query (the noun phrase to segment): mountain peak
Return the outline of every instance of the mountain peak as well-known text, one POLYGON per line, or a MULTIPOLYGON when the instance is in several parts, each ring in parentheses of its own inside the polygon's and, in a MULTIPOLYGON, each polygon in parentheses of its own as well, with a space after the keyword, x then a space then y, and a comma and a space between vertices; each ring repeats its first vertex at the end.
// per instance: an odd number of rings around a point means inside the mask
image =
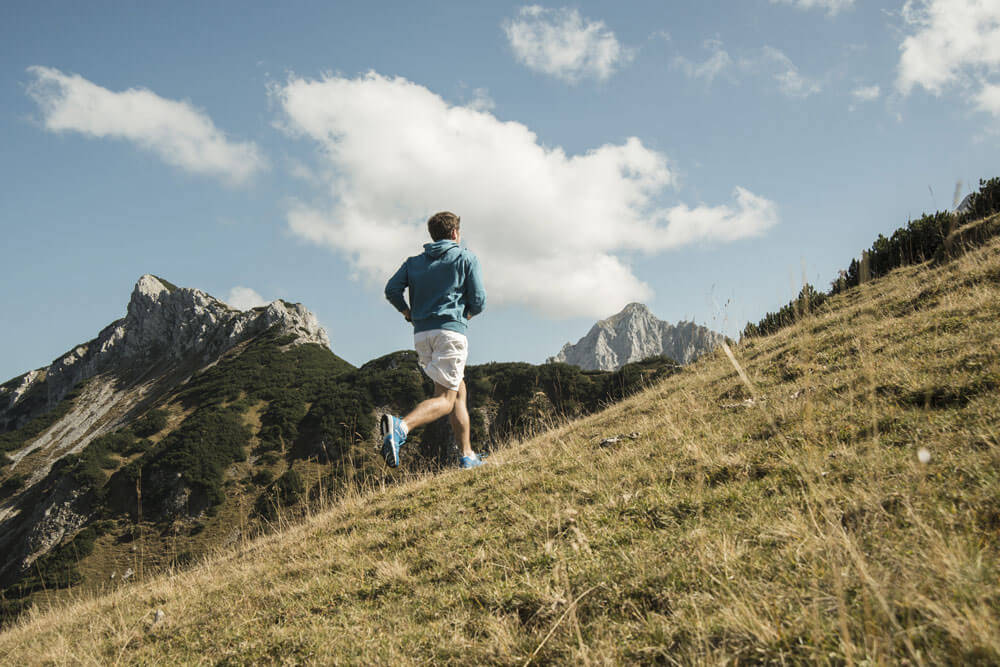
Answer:
POLYGON ((178 290, 177 286, 159 277, 152 274, 145 274, 140 277, 136 283, 132 293, 131 301, 139 300, 144 301, 157 300, 161 294, 169 294, 178 290))
POLYGON ((158 278, 151 274, 144 274, 137 282, 134 289, 134 293, 139 293, 145 295, 154 296, 164 291, 168 291, 163 282, 158 278))
POLYGON ((91 341, 77 345, 54 361, 45 372, 49 406, 56 405, 78 382, 106 373, 120 377, 138 377, 156 368, 184 366, 194 369, 213 363, 224 353, 236 345, 274 327, 295 337, 291 344, 315 343, 330 348, 330 340, 314 314, 302 305, 276 300, 265 307, 240 312, 199 289, 178 287, 152 274, 144 274, 136 282, 128 304, 126 316, 108 325, 91 341))
POLYGON ((620 311, 604 319, 598 321, 595 326, 603 326, 607 327, 619 326, 622 322, 626 322, 638 319, 655 319, 648 307, 644 304, 637 302, 633 302, 628 304, 620 311))
POLYGON ((681 322, 676 326, 656 318, 645 304, 633 302, 614 315, 596 323, 587 334, 575 344, 567 343, 559 353, 547 361, 571 363, 587 370, 616 370, 627 363, 636 362, 654 356, 665 355, 683 364, 689 363, 702 354, 712 349, 724 339, 722 335, 691 323, 681 322))
POLYGON ((653 316, 650 310, 645 304, 637 302, 628 303, 619 313, 608 319, 619 320, 625 318, 631 318, 649 316, 653 316))

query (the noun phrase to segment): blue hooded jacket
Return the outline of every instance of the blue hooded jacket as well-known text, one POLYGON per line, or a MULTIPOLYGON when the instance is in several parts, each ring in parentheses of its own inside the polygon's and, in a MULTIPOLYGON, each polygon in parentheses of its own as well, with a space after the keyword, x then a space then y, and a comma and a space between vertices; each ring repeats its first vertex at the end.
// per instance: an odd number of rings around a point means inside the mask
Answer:
POLYGON ((486 298, 479 262, 475 254, 451 240, 441 240, 431 243, 424 244, 424 253, 407 259, 386 284, 385 296, 394 307, 401 312, 409 308, 415 333, 435 329, 445 329, 465 334, 469 319, 483 311, 486 298), (410 305, 408 306, 403 294, 408 286, 410 305))

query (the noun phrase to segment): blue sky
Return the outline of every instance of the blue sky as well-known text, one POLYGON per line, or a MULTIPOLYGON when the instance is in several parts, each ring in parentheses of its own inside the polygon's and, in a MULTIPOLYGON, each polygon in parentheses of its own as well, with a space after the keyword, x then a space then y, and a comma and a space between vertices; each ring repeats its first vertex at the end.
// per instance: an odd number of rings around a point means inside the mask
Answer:
POLYGON ((893 0, 754 0, 666 3, 661 1, 529 5, 497 2, 315 3, 85 3, 5 2, 0 10, 0 152, 1 308, 0 378, 40 367, 123 315, 134 281, 147 272, 242 305, 279 298, 305 303, 328 329, 334 352, 356 364, 413 344, 407 325, 382 298, 384 279, 423 242, 423 221, 436 210, 452 209, 463 217, 463 241, 482 258, 489 297, 487 312, 470 327, 470 363, 516 360, 538 363, 632 300, 645 301, 660 319, 694 321, 731 334, 792 298, 805 278, 823 288, 879 233, 887 233, 923 212, 950 208, 958 180, 963 194, 1000 170, 1000 0, 893 0))

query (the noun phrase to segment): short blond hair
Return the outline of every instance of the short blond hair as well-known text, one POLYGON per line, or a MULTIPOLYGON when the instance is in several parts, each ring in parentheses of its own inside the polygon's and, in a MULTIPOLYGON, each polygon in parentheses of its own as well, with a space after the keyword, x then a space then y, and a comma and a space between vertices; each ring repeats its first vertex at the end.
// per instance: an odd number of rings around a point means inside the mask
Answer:
POLYGON ((432 239, 435 241, 451 238, 452 232, 460 228, 460 217, 453 213, 447 211, 443 211, 435 214, 428 219, 428 230, 432 239))

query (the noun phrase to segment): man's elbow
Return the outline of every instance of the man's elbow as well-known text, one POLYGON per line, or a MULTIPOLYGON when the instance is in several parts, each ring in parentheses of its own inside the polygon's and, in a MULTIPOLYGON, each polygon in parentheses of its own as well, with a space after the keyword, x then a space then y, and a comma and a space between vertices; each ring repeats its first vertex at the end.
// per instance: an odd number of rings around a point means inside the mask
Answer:
POLYGON ((485 301, 481 302, 470 302, 466 309, 467 314, 468 312, 468 317, 472 317, 478 315, 483 311, 485 306, 485 301))

